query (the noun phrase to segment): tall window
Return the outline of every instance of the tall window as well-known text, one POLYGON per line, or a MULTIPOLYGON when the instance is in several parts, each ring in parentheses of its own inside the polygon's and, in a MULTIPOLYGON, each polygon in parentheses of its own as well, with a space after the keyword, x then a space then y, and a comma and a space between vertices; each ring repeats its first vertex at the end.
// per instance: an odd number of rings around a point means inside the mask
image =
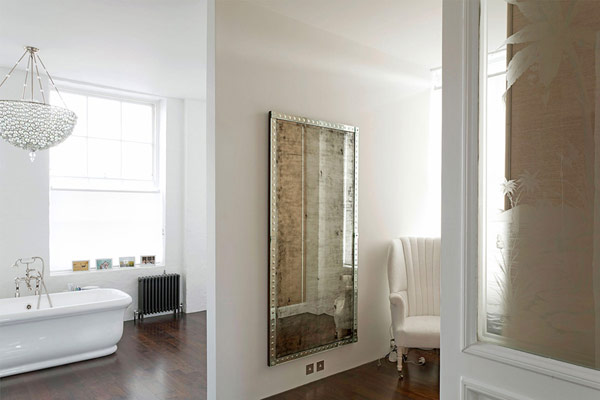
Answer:
MULTIPOLYGON (((90 260, 90 270, 96 267, 95 259, 113 258, 113 265, 118 266, 119 257, 135 256, 138 264, 142 255, 154 255, 158 264, 164 259, 164 197, 163 193, 164 181, 160 175, 159 161, 161 153, 157 117, 159 103, 141 99, 125 94, 106 96, 93 92, 73 91, 61 91, 61 95, 68 107, 78 115, 78 121, 72 136, 62 144, 50 150, 50 259, 51 271, 71 270, 73 260, 90 260)), ((55 91, 50 93, 51 104, 62 105, 62 101, 55 91)))

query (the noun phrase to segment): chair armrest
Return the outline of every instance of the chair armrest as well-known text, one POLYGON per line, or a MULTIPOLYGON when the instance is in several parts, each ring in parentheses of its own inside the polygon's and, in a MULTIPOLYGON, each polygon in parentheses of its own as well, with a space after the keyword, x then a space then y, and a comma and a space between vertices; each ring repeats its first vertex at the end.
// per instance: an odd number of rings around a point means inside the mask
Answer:
POLYGON ((395 329, 403 325, 404 320, 408 314, 408 299, 406 291, 402 291, 398 292, 390 293, 389 298, 391 304, 392 320, 395 329))
POLYGON ((390 303, 394 305, 400 305, 405 306, 407 301, 407 293, 406 291, 402 291, 400 292, 395 292, 390 294, 389 297, 390 303))

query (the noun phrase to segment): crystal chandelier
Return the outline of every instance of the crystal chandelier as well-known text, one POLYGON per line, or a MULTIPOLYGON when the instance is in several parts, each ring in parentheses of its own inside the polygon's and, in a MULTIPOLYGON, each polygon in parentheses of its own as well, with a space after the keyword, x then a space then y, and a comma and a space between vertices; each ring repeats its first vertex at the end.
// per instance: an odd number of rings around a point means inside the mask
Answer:
POLYGON ((61 143, 71 135, 77 120, 76 114, 68 109, 53 80, 40 57, 36 47, 27 46, 23 54, 0 83, 0 89, 24 58, 28 58, 22 97, 21 100, 0 100, 0 137, 13 145, 29 151, 31 162, 35 159, 36 151, 43 150, 61 143), (42 82, 39 71, 39 66, 42 67, 50 83, 59 96, 65 108, 47 104, 42 82), (41 97, 41 102, 35 99, 35 79, 39 86, 38 91, 41 97))

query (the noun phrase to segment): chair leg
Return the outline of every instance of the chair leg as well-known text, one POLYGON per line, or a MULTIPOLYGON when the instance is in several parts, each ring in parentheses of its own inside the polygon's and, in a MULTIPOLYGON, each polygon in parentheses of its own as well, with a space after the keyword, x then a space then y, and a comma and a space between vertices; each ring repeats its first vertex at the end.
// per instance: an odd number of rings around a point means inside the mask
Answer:
POLYGON ((401 355, 402 356, 398 357, 397 363, 397 367, 399 375, 399 379, 403 379, 404 378, 403 371, 403 364, 406 360, 408 351, 408 348, 402 347, 398 347, 398 351, 401 355))
POLYGON ((403 357, 398 357, 397 363, 397 367, 399 378, 399 379, 403 379, 404 378, 403 371, 403 357))

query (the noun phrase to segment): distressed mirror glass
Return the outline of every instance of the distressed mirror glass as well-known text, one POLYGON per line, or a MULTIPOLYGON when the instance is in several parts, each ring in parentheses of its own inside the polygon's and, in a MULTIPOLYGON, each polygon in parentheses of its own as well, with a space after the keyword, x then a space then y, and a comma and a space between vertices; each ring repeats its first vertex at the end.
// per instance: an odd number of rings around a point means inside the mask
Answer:
POLYGON ((483 0, 481 4, 480 65, 479 231, 480 295, 480 339, 524 351, 596 369, 600 367, 600 115, 600 1, 483 0))
POLYGON ((358 242, 357 215, 358 129, 347 125, 314 120, 275 112, 270 113, 270 193, 269 338, 269 366, 357 341, 357 246, 358 242))

